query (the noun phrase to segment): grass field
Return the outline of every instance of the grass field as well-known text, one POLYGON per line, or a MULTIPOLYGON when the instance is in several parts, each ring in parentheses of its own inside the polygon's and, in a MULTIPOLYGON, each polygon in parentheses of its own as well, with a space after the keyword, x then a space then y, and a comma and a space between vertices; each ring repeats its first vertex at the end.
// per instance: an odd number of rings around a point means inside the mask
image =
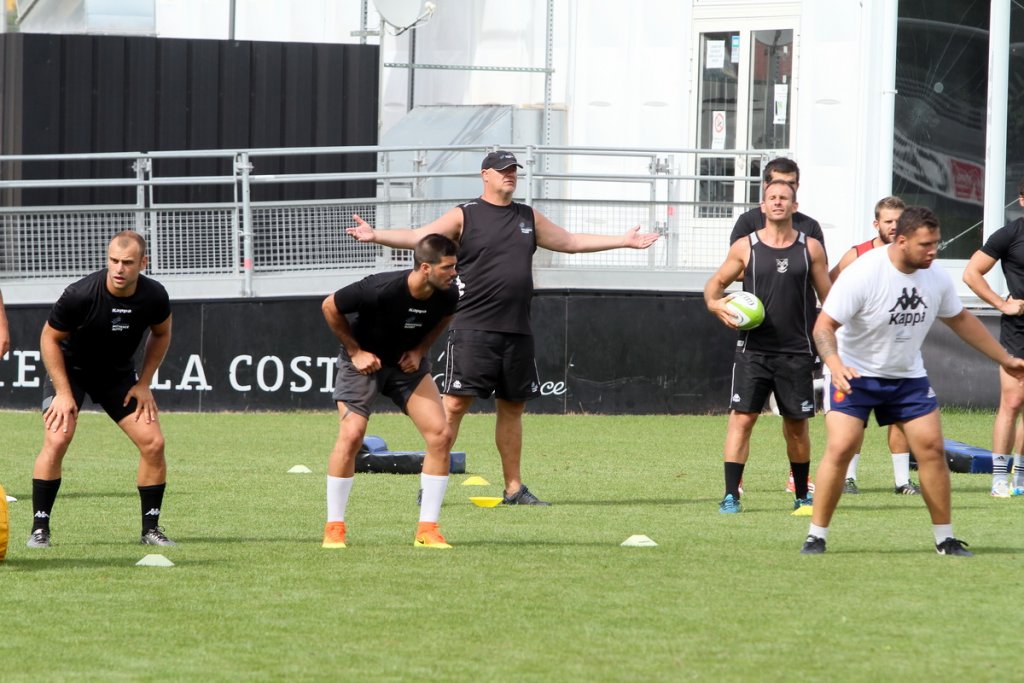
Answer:
MULTIPOLYGON (((30 527, 31 466, 42 436, 35 413, 0 412, 0 482, 20 501, 11 505, 12 539, 7 561, 0 565, 0 681, 251 680, 524 681, 876 681, 1007 680, 1020 671, 1012 654, 1021 626, 1012 587, 1021 570, 1020 499, 992 500, 987 475, 953 475, 956 531, 978 555, 971 559, 937 556, 921 498, 894 496, 883 429, 871 428, 860 466, 861 496, 844 496, 832 526, 826 556, 799 555, 809 519, 789 516, 792 498, 782 490, 787 471, 777 418, 763 417, 754 434, 742 515, 718 514, 722 485, 720 453, 726 418, 719 416, 526 416, 525 479, 534 491, 555 503, 551 508, 474 508, 467 496, 500 493, 500 465, 492 443, 493 415, 468 415, 457 448, 468 453, 468 474, 452 476, 440 522, 453 551, 413 549, 418 476, 358 475, 348 510, 349 549, 321 550, 325 462, 337 428, 332 412, 314 414, 164 414, 171 474, 161 524, 181 546, 164 550, 173 568, 135 567, 149 549, 137 545, 139 504, 134 485, 135 455, 128 441, 103 415, 85 414, 68 458, 53 520, 55 548, 31 551, 23 546, 30 527), (631 534, 645 534, 660 544, 655 548, 618 547, 631 534), (473 473, 489 480, 490 488, 463 487, 459 483, 473 473), (295 464, 307 464, 313 475, 285 474, 295 464)), ((988 446, 992 414, 947 412, 946 436, 988 446)), ((379 415, 369 425, 395 449, 420 449, 415 429, 400 415, 379 415)), ((815 461, 823 443, 823 419, 812 420, 815 461)))

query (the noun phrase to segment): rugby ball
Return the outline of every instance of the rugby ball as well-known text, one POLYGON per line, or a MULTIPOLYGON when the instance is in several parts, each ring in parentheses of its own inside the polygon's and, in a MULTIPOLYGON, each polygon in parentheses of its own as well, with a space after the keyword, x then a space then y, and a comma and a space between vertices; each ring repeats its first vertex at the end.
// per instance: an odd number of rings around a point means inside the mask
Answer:
POLYGON ((733 317, 739 330, 750 330, 756 328, 764 321, 765 313, 763 304, 760 299, 751 293, 743 291, 735 294, 724 304, 733 317))

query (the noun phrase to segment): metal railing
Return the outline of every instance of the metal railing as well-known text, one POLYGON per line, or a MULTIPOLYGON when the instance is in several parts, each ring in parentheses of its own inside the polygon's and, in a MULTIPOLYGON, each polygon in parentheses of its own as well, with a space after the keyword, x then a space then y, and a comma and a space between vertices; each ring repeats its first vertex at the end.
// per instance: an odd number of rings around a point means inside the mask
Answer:
MULTIPOLYGON (((149 272, 180 298, 215 298, 298 295, 327 291, 371 272, 406 267, 409 253, 357 242, 344 233, 357 213, 380 229, 422 226, 457 204, 480 195, 479 158, 492 146, 420 147, 360 147, 226 150, 105 154, 0 156, 0 285, 9 301, 50 301, 68 282, 103 266, 108 237, 123 229, 136 229, 149 240, 149 272), (355 159, 376 159, 375 171, 309 172, 325 159, 335 167, 354 166, 355 159)), ((527 202, 570 231, 619 234, 635 224, 664 235, 649 251, 619 250, 577 256, 539 251, 535 261, 537 287, 690 290, 721 262, 727 247, 727 236, 737 215, 748 208, 759 179, 749 173, 780 152, 510 146, 524 166, 516 199, 527 202)))

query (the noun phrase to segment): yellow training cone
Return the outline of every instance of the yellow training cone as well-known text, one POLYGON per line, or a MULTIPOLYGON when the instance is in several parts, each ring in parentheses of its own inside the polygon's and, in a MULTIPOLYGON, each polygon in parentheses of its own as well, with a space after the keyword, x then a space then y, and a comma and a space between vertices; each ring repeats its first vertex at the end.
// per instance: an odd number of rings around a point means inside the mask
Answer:
POLYGON ((462 486, 485 486, 490 485, 488 481, 479 476, 472 476, 462 482, 462 486))

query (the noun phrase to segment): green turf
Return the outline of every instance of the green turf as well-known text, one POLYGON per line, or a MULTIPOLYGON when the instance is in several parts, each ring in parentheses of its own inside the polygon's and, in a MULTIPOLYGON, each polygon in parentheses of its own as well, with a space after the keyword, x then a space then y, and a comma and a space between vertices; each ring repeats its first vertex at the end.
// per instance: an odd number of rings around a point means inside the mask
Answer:
MULTIPOLYGON (((100 414, 85 414, 68 458, 53 520, 55 548, 28 551, 31 467, 42 436, 39 416, 31 413, 0 412, 0 480, 20 501, 11 505, 12 539, 7 561, 0 566, 0 681, 93 680, 678 681, 845 681, 1006 680, 1021 621, 1006 591, 1020 572, 1021 541, 1014 531, 1024 500, 990 500, 987 475, 953 475, 956 532, 978 553, 973 560, 937 556, 921 498, 894 496, 883 429, 871 428, 860 466, 861 496, 845 496, 833 522, 826 556, 798 555, 809 519, 792 517, 778 418, 763 417, 755 432, 742 515, 720 516, 722 416, 526 416, 525 479, 536 493, 555 502, 551 508, 474 508, 467 496, 500 493, 501 469, 492 443, 493 415, 468 415, 457 448, 468 453, 468 474, 453 476, 440 520, 454 551, 413 549, 417 476, 358 474, 349 508, 349 549, 322 550, 323 476, 337 421, 326 411, 316 414, 164 414, 171 475, 161 523, 180 546, 164 550, 175 568, 134 567, 151 548, 137 546, 139 503, 134 487, 135 454, 126 438, 100 414), (646 534, 660 545, 654 549, 618 547, 631 534, 646 534), (472 473, 487 478, 490 488, 459 486, 472 473), (285 474, 296 463, 311 467, 312 475, 285 474)), ((987 446, 992 414, 950 413, 945 418, 947 437, 987 446)), ((369 425, 395 449, 420 449, 416 431, 403 416, 379 415, 369 425)), ((812 420, 815 460, 821 454, 823 423, 812 420)))

